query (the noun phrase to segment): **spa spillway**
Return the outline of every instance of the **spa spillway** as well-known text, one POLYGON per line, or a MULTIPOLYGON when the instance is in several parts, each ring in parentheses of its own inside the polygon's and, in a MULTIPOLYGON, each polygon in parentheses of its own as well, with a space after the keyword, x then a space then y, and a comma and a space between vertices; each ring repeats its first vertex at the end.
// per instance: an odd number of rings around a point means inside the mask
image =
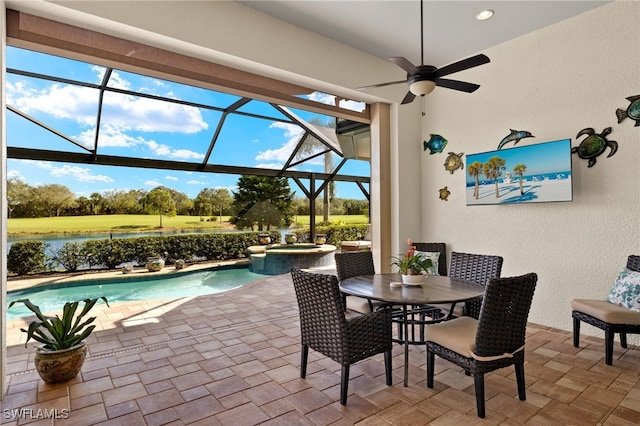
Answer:
POLYGON ((333 245, 325 244, 321 245, 302 243, 296 244, 276 244, 264 246, 252 246, 248 248, 249 258, 249 269, 251 272, 268 275, 276 275, 289 273, 291 268, 295 267, 303 269, 307 268, 333 266, 334 262, 333 254, 337 248, 333 245))

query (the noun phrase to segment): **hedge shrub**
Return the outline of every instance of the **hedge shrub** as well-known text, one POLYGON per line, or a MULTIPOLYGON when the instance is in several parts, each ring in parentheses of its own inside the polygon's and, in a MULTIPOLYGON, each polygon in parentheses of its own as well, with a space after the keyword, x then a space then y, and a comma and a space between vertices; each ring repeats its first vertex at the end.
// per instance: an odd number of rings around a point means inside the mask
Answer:
POLYGON ((31 273, 41 272, 45 270, 45 262, 47 258, 45 252, 46 244, 40 240, 29 240, 27 241, 18 241, 13 243, 7 256, 7 269, 11 272, 20 275, 31 273))

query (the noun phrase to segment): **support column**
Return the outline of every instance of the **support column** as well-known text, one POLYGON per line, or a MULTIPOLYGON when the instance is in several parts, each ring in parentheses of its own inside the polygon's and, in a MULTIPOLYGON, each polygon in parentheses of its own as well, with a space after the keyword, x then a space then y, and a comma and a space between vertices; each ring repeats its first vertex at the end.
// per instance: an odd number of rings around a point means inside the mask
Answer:
POLYGON ((0 255, 0 357, 0 400, 2 400, 6 392, 6 360, 7 356, 6 337, 7 286, 6 278, 7 272, 6 263, 7 255, 7 211, 6 190, 7 186, 6 171, 6 95, 4 91, 6 84, 6 6, 4 1, 0 0, 0 26, 3 30, 0 36, 0 255))
POLYGON ((370 191, 370 219, 372 230, 372 248, 376 270, 380 273, 391 273, 390 260, 392 255, 391 234, 391 152, 390 105, 381 103, 371 104, 371 164, 370 191))

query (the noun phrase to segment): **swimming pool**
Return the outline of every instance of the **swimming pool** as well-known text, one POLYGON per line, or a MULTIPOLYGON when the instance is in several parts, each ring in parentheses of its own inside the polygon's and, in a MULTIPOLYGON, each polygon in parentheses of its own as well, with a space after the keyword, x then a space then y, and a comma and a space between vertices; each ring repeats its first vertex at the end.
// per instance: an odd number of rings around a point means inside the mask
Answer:
MULTIPOLYGON (((65 302, 104 296, 112 303, 163 298, 178 298, 205 295, 227 291, 265 277, 263 275, 251 272, 245 267, 217 267, 193 272, 187 271, 177 274, 147 275, 140 277, 130 277, 119 279, 90 279, 61 284, 41 286, 7 292, 8 303, 16 299, 27 298, 40 307, 43 313, 60 310, 65 302)), ((7 320, 33 315, 23 304, 17 304, 7 310, 7 320)))

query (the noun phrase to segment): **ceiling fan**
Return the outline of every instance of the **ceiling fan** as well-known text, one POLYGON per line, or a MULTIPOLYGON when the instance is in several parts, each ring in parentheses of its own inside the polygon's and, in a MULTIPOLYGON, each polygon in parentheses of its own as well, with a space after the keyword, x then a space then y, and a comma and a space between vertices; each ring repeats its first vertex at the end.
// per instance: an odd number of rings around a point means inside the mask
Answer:
POLYGON ((436 86, 439 86, 455 90, 471 93, 478 89, 479 85, 462 81, 442 78, 447 75, 488 63, 490 60, 486 55, 480 54, 470 57, 440 68, 430 65, 424 65, 424 28, 423 0, 420 1, 421 28, 421 65, 417 66, 413 65, 410 61, 403 57, 390 57, 389 60, 397 65, 407 72, 407 76, 406 80, 397 81, 358 87, 357 90, 373 87, 382 87, 396 84, 405 83, 409 84, 409 90, 400 104, 407 104, 412 102, 416 96, 423 96, 433 91, 436 86))

